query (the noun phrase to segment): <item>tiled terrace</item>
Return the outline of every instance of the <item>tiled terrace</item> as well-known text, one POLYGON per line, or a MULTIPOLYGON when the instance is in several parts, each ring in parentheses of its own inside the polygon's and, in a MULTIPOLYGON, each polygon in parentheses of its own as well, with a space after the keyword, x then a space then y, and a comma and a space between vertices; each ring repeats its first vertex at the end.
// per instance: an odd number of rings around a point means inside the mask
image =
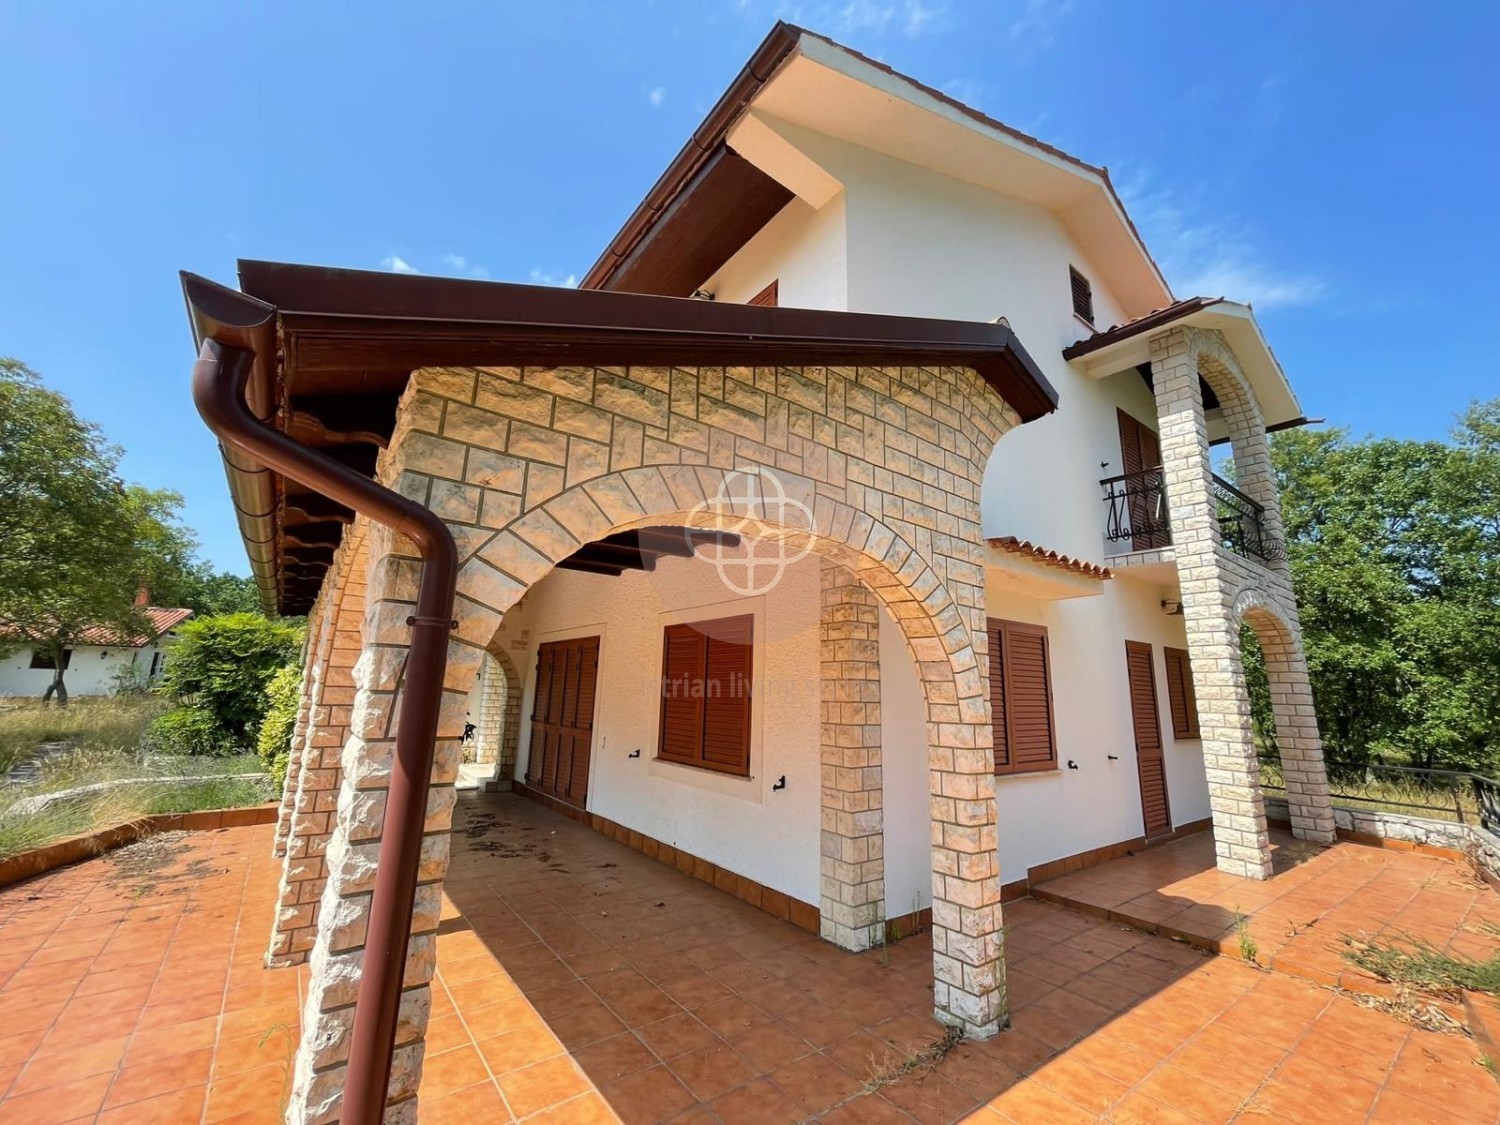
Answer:
MULTIPOLYGON (((1500 1121, 1500 1090, 1466 1037, 1418 1030, 1328 990, 1054 906, 1026 900, 1006 907, 1014 1028, 988 1043, 960 1043, 934 1064, 895 1078, 900 1063, 941 1033, 930 1017, 930 952, 921 936, 863 955, 850 955, 518 797, 467 795, 461 799, 424 1082, 422 1120, 689 1121, 1179 1121, 1278 1120, 1439 1122, 1500 1121)), ((298 973, 259 969, 276 884, 268 827, 162 839, 0 891, 0 1121, 278 1121, 296 1034, 298 973)))
POLYGON ((1284 831, 1272 830, 1274 878, 1256 883, 1216 870, 1212 836, 1202 833, 1042 884, 1033 892, 1037 897, 1234 956, 1241 956, 1241 932, 1247 932, 1260 965, 1317 983, 1378 996, 1390 995, 1390 986, 1348 965, 1342 955, 1349 939, 1414 937, 1453 954, 1482 959, 1494 953, 1500 928, 1500 897, 1474 877, 1462 863, 1429 855, 1344 843, 1328 848, 1305 844, 1284 831))

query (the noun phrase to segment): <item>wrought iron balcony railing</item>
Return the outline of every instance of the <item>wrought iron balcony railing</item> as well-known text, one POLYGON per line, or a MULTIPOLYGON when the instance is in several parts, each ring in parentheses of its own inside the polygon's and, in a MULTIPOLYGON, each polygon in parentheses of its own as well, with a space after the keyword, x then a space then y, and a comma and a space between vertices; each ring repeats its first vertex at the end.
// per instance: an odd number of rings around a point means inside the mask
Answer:
MULTIPOLYGON (((1168 546, 1171 542, 1169 510, 1163 469, 1154 468, 1100 480, 1107 510, 1105 536, 1110 543, 1122 544, 1128 551, 1146 551, 1168 546)), ((1287 557, 1284 544, 1266 534, 1264 507, 1218 476, 1213 475, 1212 493, 1223 546, 1242 556, 1277 561, 1287 557)))

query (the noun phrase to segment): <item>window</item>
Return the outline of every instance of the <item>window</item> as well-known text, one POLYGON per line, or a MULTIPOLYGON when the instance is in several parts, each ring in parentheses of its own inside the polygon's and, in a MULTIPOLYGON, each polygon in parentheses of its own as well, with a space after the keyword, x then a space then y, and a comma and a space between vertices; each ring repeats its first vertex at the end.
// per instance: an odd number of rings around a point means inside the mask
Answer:
POLYGON ((1075 314, 1092 326, 1094 321, 1094 317, 1091 284, 1076 268, 1069 267, 1073 308, 1075 314))
MULTIPOLYGON (((29 667, 32 669, 55 670, 55 662, 51 654, 41 649, 33 649, 29 667)), ((63 656, 63 670, 69 669, 72 653, 72 649, 64 649, 63 656)))
POLYGON ((743 615, 708 621, 667 626, 664 632, 659 760, 749 777, 753 615, 743 615))
POLYGON ((779 298, 779 279, 773 281, 747 303, 753 306, 777 307, 779 298))
POLYGON ((987 628, 990 671, 990 693, 994 731, 994 766, 996 775, 1056 770, 1057 759, 1047 631, 1044 627, 989 618, 987 628))
POLYGON ((1168 647, 1164 649, 1167 684, 1174 737, 1181 739, 1197 739, 1201 737, 1189 655, 1187 651, 1168 647))

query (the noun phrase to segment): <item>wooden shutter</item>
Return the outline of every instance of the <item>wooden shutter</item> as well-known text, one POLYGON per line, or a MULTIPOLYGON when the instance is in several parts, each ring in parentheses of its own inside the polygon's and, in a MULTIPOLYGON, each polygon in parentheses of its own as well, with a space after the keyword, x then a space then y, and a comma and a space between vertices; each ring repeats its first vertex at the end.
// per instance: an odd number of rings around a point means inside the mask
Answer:
POLYGON ((1073 307, 1074 313, 1092 325, 1094 318, 1091 284, 1076 268, 1069 268, 1073 307))
POLYGON ((1179 739, 1195 739, 1201 737, 1189 655, 1185 650, 1167 647, 1164 652, 1169 700, 1174 736, 1179 739))
POLYGON ((528 784, 582 808, 587 796, 598 663, 599 637, 587 637, 539 645, 526 778, 528 784))
POLYGON ((1003 647, 1004 628, 1002 622, 991 619, 987 626, 989 659, 990 693, 994 739, 994 768, 996 773, 1010 772, 1010 761, 1003 647))
POLYGON ((1057 768, 1054 714, 1050 680, 1050 656, 1046 629, 1040 626, 992 619, 988 624, 991 658, 991 679, 990 690, 995 730, 995 772, 1000 773, 1035 772, 1057 768))
POLYGON ((1171 825, 1164 757, 1158 714, 1152 650, 1150 645, 1126 640, 1127 669, 1145 834, 1149 838, 1170 831, 1171 825))
POLYGON ((773 281, 764 289, 755 296, 751 298, 748 304, 753 306, 772 307, 777 307, 779 302, 779 279, 773 281))
MULTIPOLYGON (((1141 478, 1125 482, 1128 493, 1128 510, 1132 531, 1132 548, 1136 550, 1153 549, 1169 545, 1170 539, 1163 481, 1159 474, 1155 479, 1141 478)), ((1126 474, 1142 474, 1162 466, 1159 436, 1124 410, 1117 410, 1117 422, 1120 440, 1122 471, 1126 474)))
POLYGON ((666 627, 664 633, 662 718, 659 757, 671 761, 743 776, 749 776, 751 708, 753 615, 666 627))
POLYGON ((661 724, 659 756, 668 760, 691 764, 698 760, 703 718, 702 686, 706 668, 706 649, 703 635, 690 625, 671 625, 664 630, 661 724))

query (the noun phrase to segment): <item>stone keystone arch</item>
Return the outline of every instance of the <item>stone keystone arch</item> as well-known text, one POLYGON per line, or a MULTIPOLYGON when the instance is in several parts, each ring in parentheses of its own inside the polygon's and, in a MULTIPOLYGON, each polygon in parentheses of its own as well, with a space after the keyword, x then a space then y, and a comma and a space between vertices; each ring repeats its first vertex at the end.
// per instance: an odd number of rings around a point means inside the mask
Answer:
MULTIPOLYGON (((387 1119, 408 1120, 414 1113, 436 948, 435 938, 467 692, 507 609, 578 546, 620 530, 659 523, 742 531, 753 514, 759 538, 809 549, 848 569, 887 608, 903 632, 926 697, 930 789, 935 1016, 976 1036, 990 1036, 1006 1022, 979 504, 984 468, 996 440, 1019 420, 990 386, 967 368, 699 368, 428 369, 414 372, 377 475, 382 482, 425 503, 449 522, 462 562, 410 952, 387 1119), (812 528, 781 526, 761 513, 710 502, 722 492, 753 506, 755 495, 723 487, 729 474, 768 471, 812 510, 812 528)), ((392 748, 410 613, 420 568, 413 546, 381 528, 371 528, 361 654, 355 669, 356 695, 343 754, 343 773, 294 1082, 292 1120, 336 1120, 392 748)))

